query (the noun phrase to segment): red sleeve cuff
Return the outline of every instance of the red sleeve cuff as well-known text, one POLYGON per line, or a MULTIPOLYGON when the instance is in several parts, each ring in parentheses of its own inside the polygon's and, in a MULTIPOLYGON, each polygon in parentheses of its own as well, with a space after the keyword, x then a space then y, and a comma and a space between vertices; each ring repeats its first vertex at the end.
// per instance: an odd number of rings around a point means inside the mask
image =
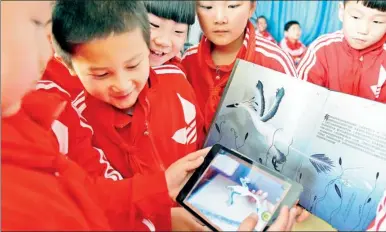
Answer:
POLYGON ((168 231, 171 230, 171 207, 173 206, 173 202, 169 196, 167 185, 164 172, 158 172, 152 175, 142 176, 144 175, 136 175, 133 179, 133 188, 132 186, 133 195, 132 195, 135 206, 143 213, 143 217, 151 221, 154 225, 157 231, 164 230, 168 231))

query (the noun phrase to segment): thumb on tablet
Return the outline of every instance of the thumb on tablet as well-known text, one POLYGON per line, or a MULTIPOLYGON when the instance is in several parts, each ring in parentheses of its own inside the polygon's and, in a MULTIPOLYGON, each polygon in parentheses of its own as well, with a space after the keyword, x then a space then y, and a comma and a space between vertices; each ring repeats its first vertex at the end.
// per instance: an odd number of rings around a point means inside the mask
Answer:
POLYGON ((191 160, 184 163, 184 171, 188 173, 194 170, 200 166, 203 162, 204 161, 204 157, 202 156, 200 156, 195 159, 196 160, 191 160))
POLYGON ((238 231, 254 231, 254 229, 258 222, 258 215, 256 213, 252 213, 245 219, 244 220, 240 225, 238 229, 238 231))

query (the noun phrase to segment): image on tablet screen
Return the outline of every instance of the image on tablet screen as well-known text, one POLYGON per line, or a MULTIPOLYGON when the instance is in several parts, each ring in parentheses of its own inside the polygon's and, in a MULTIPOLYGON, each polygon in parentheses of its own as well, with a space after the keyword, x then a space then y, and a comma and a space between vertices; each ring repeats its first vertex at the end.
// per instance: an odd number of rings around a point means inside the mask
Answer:
POLYGON ((211 224, 220 230, 235 231, 243 220, 253 212, 257 213, 259 217, 259 221, 255 228, 258 232, 263 230, 288 191, 290 184, 264 171, 259 169, 236 157, 228 154, 225 150, 220 150, 199 180, 185 199, 184 203, 205 219, 211 222, 211 224))

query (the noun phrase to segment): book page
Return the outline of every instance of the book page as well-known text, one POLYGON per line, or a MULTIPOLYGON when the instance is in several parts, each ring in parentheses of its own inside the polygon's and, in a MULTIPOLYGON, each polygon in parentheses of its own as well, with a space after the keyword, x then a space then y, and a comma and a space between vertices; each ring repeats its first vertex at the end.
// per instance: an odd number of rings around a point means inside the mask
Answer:
POLYGON ((319 87, 264 67, 244 61, 239 61, 234 71, 226 89, 217 113, 209 132, 205 146, 210 146, 217 143, 236 150, 254 160, 291 178, 295 178, 302 160, 309 155, 298 151, 305 151, 309 143, 309 134, 296 133, 300 125, 309 125, 311 132, 315 126, 313 120, 314 114, 320 114, 329 92, 324 88, 319 87))
MULTIPOLYGON (((312 133, 304 132, 312 140, 305 153, 309 154, 309 158, 304 160, 298 171, 296 180, 303 185, 305 190, 301 196, 300 203, 311 212, 325 220, 339 230, 356 231, 364 231, 375 216, 377 205, 386 187, 386 126, 385 122, 386 116, 386 105, 341 93, 331 92, 324 109, 314 121, 315 126, 312 133)), ((309 128, 304 127, 307 132, 309 128)))

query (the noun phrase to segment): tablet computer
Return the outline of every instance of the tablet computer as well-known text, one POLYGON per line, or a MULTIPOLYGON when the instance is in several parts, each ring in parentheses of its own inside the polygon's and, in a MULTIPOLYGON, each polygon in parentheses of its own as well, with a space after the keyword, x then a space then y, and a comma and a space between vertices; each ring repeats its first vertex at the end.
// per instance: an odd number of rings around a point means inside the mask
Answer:
POLYGON ((207 155, 202 165, 196 169, 177 197, 177 202, 213 231, 236 231, 243 220, 253 212, 256 212, 259 217, 258 223, 255 228, 256 231, 262 231, 270 222, 272 218, 276 218, 279 211, 282 205, 286 205, 290 207, 295 204, 304 188, 298 183, 251 160, 238 152, 216 144, 212 148, 207 155))

